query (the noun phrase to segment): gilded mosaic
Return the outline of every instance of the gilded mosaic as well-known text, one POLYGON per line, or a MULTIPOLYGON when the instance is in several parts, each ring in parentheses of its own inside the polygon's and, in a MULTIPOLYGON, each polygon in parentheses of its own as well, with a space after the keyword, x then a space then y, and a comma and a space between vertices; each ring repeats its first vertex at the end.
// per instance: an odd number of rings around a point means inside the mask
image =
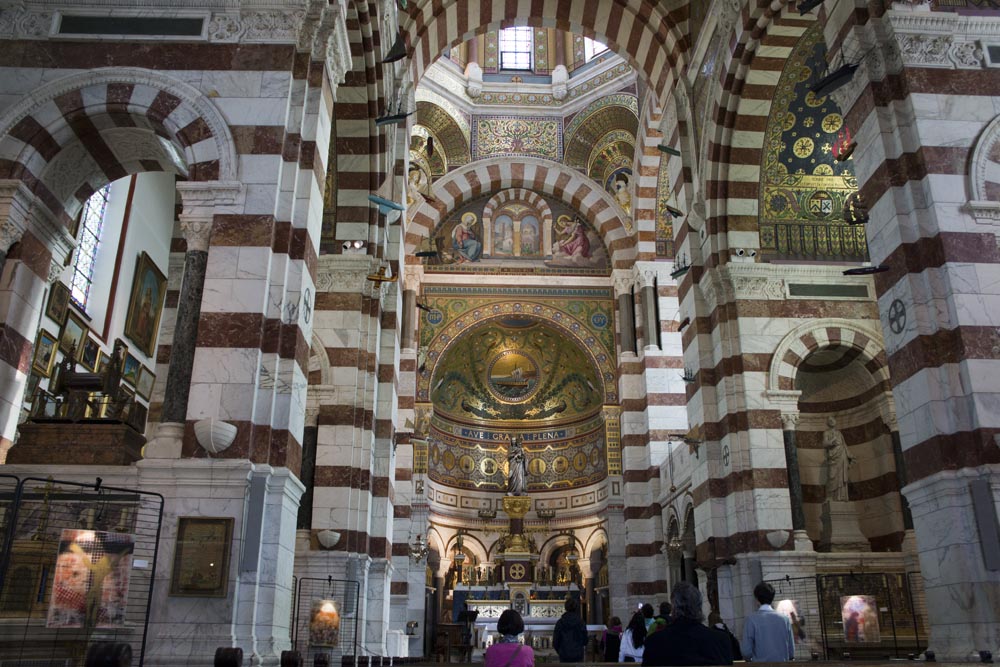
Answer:
POLYGON ((585 352, 591 366, 597 366, 598 377, 591 380, 604 393, 603 401, 606 405, 618 403, 614 358, 611 352, 614 348, 613 295, 609 289, 585 288, 572 289, 435 286, 424 286, 423 301, 430 310, 422 311, 418 332, 421 349, 426 351, 426 366, 417 376, 417 401, 428 402, 432 390, 431 379, 436 373, 436 363, 468 328, 490 321, 515 316, 545 321, 548 327, 573 341, 585 352))
POLYGON ((484 420, 506 422, 530 420, 548 422, 574 420, 599 410, 604 401, 600 380, 588 355, 577 345, 566 345, 566 335, 539 319, 513 314, 486 322, 463 333, 452 343, 434 366, 430 397, 437 415, 445 414, 461 420, 484 420))
POLYGON ((475 160, 505 156, 529 156, 559 161, 562 155, 562 124, 561 119, 549 117, 511 116, 484 116, 473 116, 473 142, 472 151, 475 160))
POLYGON ((816 25, 805 33, 788 58, 776 89, 766 131, 759 212, 761 247, 779 257, 791 259, 867 260, 867 250, 864 225, 850 226, 843 222, 844 202, 858 189, 851 158, 841 162, 835 159, 832 150, 844 123, 840 110, 830 97, 816 97, 809 89, 826 71, 825 46, 820 25, 816 25))

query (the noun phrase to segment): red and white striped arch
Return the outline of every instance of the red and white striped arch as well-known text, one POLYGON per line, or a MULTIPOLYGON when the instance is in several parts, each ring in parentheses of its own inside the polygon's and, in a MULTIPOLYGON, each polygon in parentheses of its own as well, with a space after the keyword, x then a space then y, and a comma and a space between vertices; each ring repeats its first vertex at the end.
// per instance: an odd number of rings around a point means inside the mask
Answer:
POLYGON ((860 359, 877 383, 889 387, 889 375, 881 332, 872 326, 867 326, 858 321, 838 319, 809 320, 789 332, 777 347, 771 361, 768 382, 768 387, 772 390, 790 391, 795 389, 795 377, 802 362, 814 352, 824 349, 843 347, 851 348, 860 352, 860 359))
POLYGON ((411 220, 405 236, 406 250, 409 259, 424 237, 428 237, 446 215, 479 196, 512 188, 524 188, 556 197, 581 213, 598 232, 607 248, 614 268, 628 268, 635 260, 636 252, 635 237, 629 234, 610 195, 587 177, 556 162, 535 158, 523 158, 513 161, 509 158, 494 158, 476 162, 446 175, 435 183, 433 189, 435 200, 423 203, 411 220))
POLYGON ((663 103, 681 71, 683 57, 688 45, 683 37, 688 11, 684 6, 673 9, 665 8, 662 3, 646 0, 422 0, 410 4, 409 16, 401 21, 410 54, 412 81, 419 82, 424 72, 445 49, 483 32, 515 24, 557 28, 597 39, 624 57, 643 75, 663 103))
POLYGON ((544 229, 551 228, 552 220, 552 212, 545 199, 533 191, 523 188, 514 188, 498 192, 488 201, 483 211, 482 218, 484 232, 488 234, 492 228, 492 221, 494 214, 509 202, 522 202, 535 210, 539 215, 544 229))
POLYGON ((21 179, 55 214, 72 218, 86 199, 101 186, 131 173, 150 171, 174 171, 194 180, 237 180, 236 150, 229 128, 215 106, 195 88, 164 73, 138 68, 116 67, 69 75, 48 83, 13 105, 0 116, 0 177, 21 179))

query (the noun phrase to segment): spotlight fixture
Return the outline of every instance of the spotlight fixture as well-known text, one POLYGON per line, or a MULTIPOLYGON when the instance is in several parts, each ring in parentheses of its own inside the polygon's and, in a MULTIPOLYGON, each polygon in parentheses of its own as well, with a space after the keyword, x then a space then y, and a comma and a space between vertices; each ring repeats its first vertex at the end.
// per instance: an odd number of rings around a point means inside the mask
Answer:
POLYGON ((860 65, 856 64, 844 64, 841 67, 827 75, 811 86, 810 90, 818 97, 824 97, 848 83, 860 65))
POLYGON ((381 213, 384 215, 392 211, 396 211, 401 212, 405 210, 405 206, 402 205, 390 200, 374 194, 369 194, 368 198, 370 202, 377 204, 381 213))
POLYGON ((390 50, 380 64, 385 64, 395 62, 400 60, 407 56, 406 49, 405 38, 401 30, 400 30, 390 50))
POLYGON ((417 301, 415 304, 417 308, 423 311, 428 312, 432 312, 433 310, 432 308, 424 303, 417 301))
POLYGON ((822 4, 824 0, 802 0, 797 6, 800 15, 804 15, 816 7, 822 4))
POLYGON ((689 325, 690 325, 690 317, 686 317, 680 322, 678 326, 679 330, 683 330, 685 328, 689 325))
POLYGON ((672 206, 668 204, 665 207, 668 213, 674 218, 678 218, 684 215, 683 211, 672 206))
POLYGON ((416 112, 400 112, 402 113, 391 114, 376 118, 375 122, 376 126, 381 126, 400 123, 399 122, 416 112))
POLYGON ((432 258, 438 256, 438 252, 431 250, 425 250, 423 251, 419 251, 413 254, 415 257, 424 258, 432 258))
POLYGON ((843 275, 851 276, 864 275, 870 275, 889 271, 889 267, 885 265, 879 265, 877 266, 865 266, 852 268, 843 271, 843 275))
POLYGON ((678 150, 668 145, 664 144, 659 144, 657 147, 660 151, 674 156, 681 156, 681 152, 678 150))

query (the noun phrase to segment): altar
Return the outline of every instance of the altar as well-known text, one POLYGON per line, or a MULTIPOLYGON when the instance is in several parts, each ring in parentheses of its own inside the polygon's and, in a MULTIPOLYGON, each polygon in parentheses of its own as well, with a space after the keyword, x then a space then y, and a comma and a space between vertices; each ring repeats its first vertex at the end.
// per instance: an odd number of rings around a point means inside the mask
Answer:
MULTIPOLYGON (((529 600, 528 605, 528 614, 523 618, 525 629, 520 641, 536 650, 536 658, 555 654, 552 644, 552 636, 555 624, 565 611, 565 599, 549 599, 547 600, 529 600)), ((476 651, 483 651, 500 638, 496 626, 500 615, 512 606, 508 600, 467 600, 466 605, 469 610, 479 612, 473 627, 473 641, 476 651)), ((588 637, 588 652, 592 652, 600 639, 606 626, 602 624, 587 625, 588 637)))

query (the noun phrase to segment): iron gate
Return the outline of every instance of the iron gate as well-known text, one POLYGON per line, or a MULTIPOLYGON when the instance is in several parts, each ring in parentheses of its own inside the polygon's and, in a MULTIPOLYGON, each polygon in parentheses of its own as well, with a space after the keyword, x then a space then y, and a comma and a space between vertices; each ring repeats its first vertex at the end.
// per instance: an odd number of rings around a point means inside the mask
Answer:
POLYGON ((327 657, 330 665, 339 665, 357 661, 358 617, 360 585, 359 581, 302 577, 298 580, 295 596, 295 612, 293 648, 298 651, 309 665, 313 664, 317 656, 323 655, 327 657))
POLYGON ((163 497, 159 494, 129 489, 103 486, 100 477, 92 484, 29 477, 14 485, 9 477, 0 479, 0 540, 0 667, 8 665, 69 666, 82 665, 88 652, 131 651, 135 664, 142 667, 162 519, 163 497))

